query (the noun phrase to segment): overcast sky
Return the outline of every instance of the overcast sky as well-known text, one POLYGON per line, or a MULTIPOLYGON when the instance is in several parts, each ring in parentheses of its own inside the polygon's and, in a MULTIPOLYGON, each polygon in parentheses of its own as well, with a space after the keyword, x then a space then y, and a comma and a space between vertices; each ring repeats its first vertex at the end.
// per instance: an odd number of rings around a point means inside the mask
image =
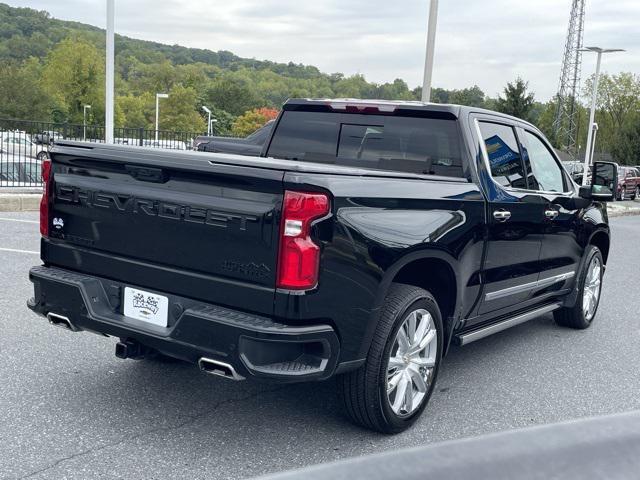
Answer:
MULTIPOLYGON (((428 0, 156 0, 116 0, 116 32, 122 35, 165 43, 218 50, 228 50, 244 57, 315 65, 325 72, 362 73, 371 81, 384 82, 403 77, 413 88, 421 83, 425 49, 428 0)), ((434 85, 450 89, 478 85, 490 96, 500 93, 505 83, 519 75, 528 80, 538 99, 547 101, 557 89, 571 0, 441 0, 435 60, 434 85)), ((585 45, 626 48, 629 52, 611 55, 605 59, 603 69, 608 72, 631 71, 640 74, 640 0, 587 0, 585 45)), ((105 26, 106 0, 1 0, 15 6, 24 6, 49 11, 54 17, 105 26)), ((587 55, 584 60, 584 78, 595 70, 595 56, 587 55)))

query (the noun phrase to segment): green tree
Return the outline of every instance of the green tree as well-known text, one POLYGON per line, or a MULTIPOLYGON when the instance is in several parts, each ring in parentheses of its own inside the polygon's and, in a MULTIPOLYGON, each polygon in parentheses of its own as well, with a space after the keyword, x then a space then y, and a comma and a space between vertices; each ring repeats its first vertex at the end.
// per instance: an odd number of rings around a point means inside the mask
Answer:
POLYGON ((485 107, 485 93, 476 85, 472 87, 459 90, 453 90, 450 95, 450 103, 474 107, 485 107))
POLYGON ((278 114, 278 111, 274 109, 263 108, 252 110, 237 118, 233 125, 232 132, 235 136, 245 137, 254 132, 258 129, 265 125, 268 121, 276 118, 278 114))
POLYGON ((14 62, 4 64, 0 70, 0 92, 2 92, 2 98, 0 102, 0 117, 44 121, 49 120, 52 112, 56 105, 54 100, 42 87, 39 81, 41 66, 37 59, 31 58, 20 65, 14 62))
MULTIPOLYGON (((609 118, 615 128, 622 128, 625 124, 640 108, 640 76, 634 74, 629 72, 624 72, 617 75, 613 75, 603 74, 600 79, 598 89, 598 93, 597 108, 609 118)), ((585 88, 585 97, 591 98, 594 78, 593 76, 587 80, 585 88)))
POLYGON ((180 85, 176 85, 170 90, 168 99, 162 101, 162 105, 160 111, 160 129, 165 130, 184 131, 197 133, 206 132, 206 122, 197 110, 198 96, 196 91, 192 88, 184 87, 180 85))
POLYGON ((636 165, 640 164, 640 115, 636 114, 633 119, 629 121, 621 131, 619 131, 611 147, 611 152, 614 159, 621 164, 630 165, 636 165))
POLYGON ((239 115, 246 111, 259 106, 258 98, 252 89, 243 81, 232 77, 228 75, 223 75, 215 79, 205 93, 205 98, 208 104, 235 115, 239 115))
POLYGON ((504 90, 504 98, 499 96, 496 102, 496 107, 498 111, 525 120, 529 120, 534 104, 535 99, 534 94, 528 92, 528 82, 525 82, 522 78, 518 77, 513 83, 508 83, 504 90))
POLYGON ((152 123, 151 119, 155 115, 154 108, 155 108, 153 94, 147 93, 139 96, 133 95, 120 96, 116 97, 116 107, 121 113, 120 119, 116 123, 116 127, 139 128, 155 128, 152 123))
MULTIPOLYGON (((637 121, 637 113, 640 108, 640 76, 626 72, 615 75, 602 74, 598 89, 597 104, 595 119, 599 127, 595 149, 600 153, 617 151, 617 155, 624 156, 621 152, 627 148, 627 136, 623 135, 623 131, 633 131, 632 123, 637 121)), ((584 90, 585 99, 591 99, 594 76, 587 80, 584 90)), ((581 137, 582 145, 586 144, 587 128, 584 128, 581 137)))
POLYGON ((96 118, 104 118, 104 57, 94 45, 80 38, 67 38, 58 44, 48 55, 42 74, 42 85, 45 92, 55 99, 59 110, 65 112, 68 120, 75 123, 81 123, 83 119, 83 105, 88 104, 92 106, 92 115, 96 118))

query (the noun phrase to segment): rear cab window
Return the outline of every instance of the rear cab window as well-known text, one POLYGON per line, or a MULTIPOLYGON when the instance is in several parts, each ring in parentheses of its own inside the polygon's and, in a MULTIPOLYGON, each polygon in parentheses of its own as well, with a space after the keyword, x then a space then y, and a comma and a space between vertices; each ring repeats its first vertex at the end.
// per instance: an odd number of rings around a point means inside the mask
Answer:
POLYGON ((308 162, 339 165, 360 168, 460 178, 469 178, 467 162, 463 161, 461 134, 456 119, 428 118, 415 116, 332 112, 326 111, 285 111, 276 129, 267 154, 269 157, 308 162))

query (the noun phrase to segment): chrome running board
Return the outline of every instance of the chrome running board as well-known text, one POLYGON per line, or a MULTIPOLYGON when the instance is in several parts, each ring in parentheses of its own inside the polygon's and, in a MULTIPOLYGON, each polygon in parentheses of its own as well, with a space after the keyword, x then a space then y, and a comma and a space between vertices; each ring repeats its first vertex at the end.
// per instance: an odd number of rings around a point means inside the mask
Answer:
POLYGON ((560 303, 555 303, 507 319, 494 324, 489 325, 467 333, 455 335, 459 345, 466 345, 475 341, 482 339, 491 335, 505 330, 541 316, 561 308, 562 304, 560 303))

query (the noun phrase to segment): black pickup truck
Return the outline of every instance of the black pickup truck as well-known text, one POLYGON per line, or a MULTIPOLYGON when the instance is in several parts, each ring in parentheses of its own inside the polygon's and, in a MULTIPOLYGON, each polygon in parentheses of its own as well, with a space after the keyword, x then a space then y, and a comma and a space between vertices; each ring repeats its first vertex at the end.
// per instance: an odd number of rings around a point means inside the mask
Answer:
POLYGON ((324 380, 336 375, 347 413, 357 423, 380 432, 400 432, 419 418, 433 390, 441 361, 452 343, 464 345, 552 311, 558 324, 574 328, 588 328, 596 314, 611 239, 604 201, 611 200, 611 164, 595 164, 593 186, 578 188, 563 169, 548 142, 533 125, 502 114, 459 106, 376 101, 291 100, 287 102, 259 157, 179 152, 59 141, 43 166, 44 191, 41 208, 41 264, 29 271, 36 293, 27 306, 54 324, 72 331, 89 331, 118 338, 116 356, 137 359, 160 354, 192 362, 205 372, 237 380, 256 378, 282 382, 324 380))
POLYGON ((213 153, 223 153, 240 155, 257 156, 261 154, 265 143, 269 137, 275 121, 271 120, 263 126, 248 136, 243 138, 213 136, 199 136, 193 141, 194 150, 213 153))

